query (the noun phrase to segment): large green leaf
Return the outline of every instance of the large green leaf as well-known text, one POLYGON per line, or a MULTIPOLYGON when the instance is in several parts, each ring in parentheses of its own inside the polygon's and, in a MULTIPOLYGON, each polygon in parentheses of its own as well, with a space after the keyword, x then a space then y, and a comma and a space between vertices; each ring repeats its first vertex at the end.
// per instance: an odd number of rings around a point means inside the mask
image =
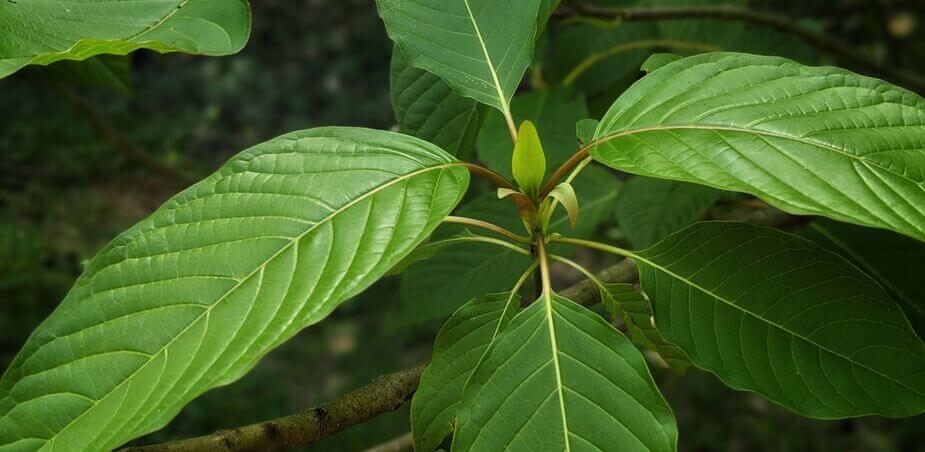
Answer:
POLYGON ((433 358, 421 377, 421 381, 412 401, 411 418, 414 446, 416 451, 434 450, 453 431, 456 415, 466 383, 490 344, 496 336, 513 318, 519 310, 519 296, 512 292, 485 295, 472 300, 459 308, 441 329, 434 344, 433 358))
POLYGON ((390 37, 401 49, 404 56, 412 66, 424 69, 440 77, 460 94, 496 108, 504 112, 509 110, 509 103, 530 61, 537 28, 536 23, 539 9, 544 2, 540 0, 377 0, 378 9, 390 37))
POLYGON ((128 55, 113 55, 105 54, 79 61, 65 60, 57 62, 47 66, 34 66, 24 69, 20 74, 25 76, 67 85, 76 85, 97 86, 109 88, 125 93, 131 92, 131 61, 128 55))
MULTIPOLYGON (((575 124, 580 120, 587 118, 588 112, 583 96, 566 89, 559 88, 528 93, 514 98, 512 105, 512 114, 516 123, 528 120, 533 122, 536 126, 545 152, 548 168, 555 168, 570 157, 578 148, 578 142, 575 135, 575 124)), ((486 117, 483 126, 477 137, 478 157, 488 167, 508 177, 512 176, 512 164, 513 144, 510 140, 504 118, 498 112, 490 111, 486 117)))
POLYGON ((644 248, 650 246, 670 234, 690 224, 704 214, 710 206, 718 200, 722 192, 708 187, 676 181, 636 176, 626 182, 616 201, 615 214, 619 226, 631 245, 637 248, 644 248))
POLYGON ((456 95, 449 86, 438 77, 426 71, 408 65, 397 47, 393 50, 390 73, 390 93, 400 131, 433 143, 455 156, 466 159, 474 150, 474 141, 480 125, 481 110, 478 103, 473 100, 456 95))
POLYGON ((0 381, 0 445, 18 449, 104 450, 163 426, 186 403, 207 389, 229 383, 244 374, 268 351, 307 326, 320 321, 339 304, 369 286, 425 238, 460 199, 468 184, 468 173, 452 157, 429 143, 399 133, 347 128, 321 128, 284 135, 240 153, 212 175, 168 201, 152 215, 119 236, 94 258, 57 310, 35 332, 0 381))
MULTIPOLYGON (((508 290, 530 264, 530 258, 496 245, 477 243, 465 243, 440 249, 428 259, 412 264, 403 275, 401 288, 402 310, 401 322, 417 323, 446 318, 465 302, 486 293, 508 290)), ((567 215, 564 209, 558 209, 550 223, 550 231, 578 237, 590 237, 604 219, 610 215, 621 185, 619 180, 602 168, 588 167, 573 182, 581 207, 581 214, 575 231, 569 228, 567 215)), ((476 199, 460 208, 455 214, 491 222, 516 232, 524 230, 512 201, 498 198, 493 192, 476 199)), ((461 232, 458 225, 445 225, 434 234, 435 238, 443 238, 461 232)), ((552 245, 551 252, 567 256, 575 248, 552 245)))
POLYGON ((717 53, 694 56, 666 65, 639 81, 615 102, 600 123, 590 153, 596 159, 612 167, 638 174, 699 183, 713 187, 750 193, 790 213, 823 215, 844 221, 891 229, 925 241, 925 99, 888 83, 830 67, 808 67, 780 58, 728 53, 717 53))
POLYGON ((4 24, 3 37, 0 41, 0 79, 30 64, 47 64, 64 59, 81 60, 100 54, 114 54, 123 55, 138 49, 149 49, 161 52, 179 51, 207 55, 227 55, 239 51, 246 43, 250 30, 250 12, 247 0, 168 0, 153 2, 117 2, 105 0, 86 0, 78 2, 58 0, 0 1, 0 23, 4 24))
POLYGON ((901 311, 877 283, 841 257, 808 240, 773 229, 740 223, 708 222, 692 225, 637 255, 641 284, 652 303, 657 328, 666 339, 682 348, 694 364, 712 372, 734 388, 754 391, 803 415, 818 418, 838 418, 876 414, 893 417, 914 415, 925 410, 925 346, 915 335, 901 311))
POLYGON ((925 280, 922 276, 925 265, 925 243, 917 241, 889 231, 874 229, 828 220, 820 220, 812 223, 804 230, 802 235, 839 254, 846 258, 875 279, 880 282, 900 305, 920 337, 925 337, 925 280))
POLYGON ((570 300, 548 293, 516 316, 491 344, 466 386, 459 412, 452 450, 613 450, 616 446, 621 450, 671 451, 676 449, 677 428, 671 411, 654 384, 641 354, 627 339, 599 316, 570 300))

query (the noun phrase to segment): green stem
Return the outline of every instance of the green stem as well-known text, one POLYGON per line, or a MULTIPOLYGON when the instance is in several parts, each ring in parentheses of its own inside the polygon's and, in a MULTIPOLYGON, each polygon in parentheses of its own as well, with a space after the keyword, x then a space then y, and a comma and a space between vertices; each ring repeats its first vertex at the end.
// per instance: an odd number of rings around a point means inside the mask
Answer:
POLYGON ((603 283, 591 272, 581 265, 574 261, 561 256, 555 255, 549 255, 552 260, 560 262, 570 266, 578 271, 597 286, 603 290, 605 287, 603 283))
POLYGON ((462 162, 461 165, 466 167, 471 173, 485 178, 501 188, 516 190, 515 186, 503 176, 498 173, 493 171, 486 167, 474 163, 462 162))
POLYGON ((477 235, 469 235, 465 236, 453 237, 450 238, 439 240, 425 244, 424 247, 443 246, 455 243, 470 242, 479 242, 492 244, 507 248, 525 256, 532 257, 529 251, 508 242, 499 239, 477 235))
POLYGON ((465 217, 453 216, 446 216, 443 221, 445 223, 449 223, 465 225, 479 228, 493 232, 522 244, 530 244, 531 242, 529 238, 518 235, 499 226, 485 221, 465 217))
POLYGON ((585 247, 602 251, 629 258, 637 259, 640 257, 631 251, 617 247, 593 241, 566 237, 553 236, 549 238, 551 242, 568 244, 585 247))

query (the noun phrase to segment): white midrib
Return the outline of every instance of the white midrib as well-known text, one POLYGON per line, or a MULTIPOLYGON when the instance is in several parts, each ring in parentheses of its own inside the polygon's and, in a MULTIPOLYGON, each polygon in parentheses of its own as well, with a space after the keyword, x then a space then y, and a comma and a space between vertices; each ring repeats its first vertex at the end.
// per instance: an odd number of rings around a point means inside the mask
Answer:
POLYGON ((508 102, 502 88, 496 71, 486 45, 472 11, 468 0, 463 0, 475 33, 480 45, 494 83, 497 94, 502 107, 502 111, 515 138, 516 138, 516 128, 513 128, 513 123, 508 102))
POLYGON ((552 300, 550 288, 546 287, 543 292, 544 305, 549 332, 552 355, 552 361, 554 366, 556 381, 560 410, 560 414, 563 426, 564 442, 566 452, 570 452, 569 428, 568 429, 564 398, 564 387, 562 382, 561 369, 558 357, 559 352, 554 325, 552 300))
POLYGON ((424 168, 398 177, 367 192, 327 215, 281 248, 243 278, 203 311, 199 316, 191 320, 188 326, 179 332, 158 350, 150 355, 149 359, 124 379, 104 394, 83 412, 68 423, 52 436, 46 439, 44 447, 55 442, 56 438, 77 422, 111 394, 134 378, 140 371, 148 366, 158 356, 166 351, 178 338, 183 336, 189 329, 205 316, 210 314, 213 308, 218 305, 256 274, 264 269, 269 263, 318 227, 326 223, 339 214, 362 201, 385 189, 423 173, 463 165, 460 161, 424 168))
POLYGON ((640 255, 633 253, 632 258, 645 263, 674 278, 685 283, 711 297, 748 315, 779 329, 784 332, 800 339, 826 352, 845 360, 852 364, 865 369, 886 379, 918 395, 925 396, 925 394, 890 376, 883 373, 864 364, 858 362, 849 357, 836 352, 808 338, 786 328, 782 325, 765 318, 758 314, 745 309, 701 286, 640 255))

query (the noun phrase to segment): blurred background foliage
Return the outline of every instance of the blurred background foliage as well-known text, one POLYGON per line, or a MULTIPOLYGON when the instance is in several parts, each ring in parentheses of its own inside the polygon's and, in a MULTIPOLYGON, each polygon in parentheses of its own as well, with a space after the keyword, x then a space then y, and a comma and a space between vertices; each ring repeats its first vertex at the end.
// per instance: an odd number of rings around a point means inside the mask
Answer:
MULTIPOLYGON (((391 46, 371 0, 253 0, 253 30, 247 47, 237 55, 221 58, 139 52, 127 58, 95 61, 108 67, 109 80, 85 76, 86 66, 66 63, 25 71, 0 82, 0 295, 0 368, 5 368, 30 332, 60 301, 88 259, 118 233, 143 218, 172 195, 245 148, 288 131, 327 125, 396 128, 389 92, 391 46)), ((178 439, 288 414, 330 399, 367 383, 371 378, 425 360, 441 320, 475 291, 503 288, 510 275, 482 266, 460 270, 458 284, 428 285, 427 268, 413 266, 405 276, 386 279, 271 354, 240 382, 209 392, 189 405, 167 428, 139 441, 145 443, 178 439)), ((639 66, 651 53, 729 50, 786 56, 808 64, 834 64, 879 76, 770 29, 736 22, 701 19, 618 23, 575 16, 581 5, 565 0, 540 38, 535 61, 514 104, 514 114, 552 125, 540 129, 545 143, 575 144, 572 123, 583 117, 597 118, 627 86, 642 75, 639 66)), ((659 368, 654 371, 679 419, 682 450, 925 451, 924 417, 896 420, 874 418, 831 421, 805 420, 756 396, 726 388, 713 376, 693 369, 681 378, 659 368)), ((829 34, 882 65, 925 76, 925 2, 909 0, 756 0, 732 2, 786 17, 796 24, 829 34)), ((587 209, 583 233, 625 243, 634 241, 620 230, 615 195, 594 188, 619 186, 615 174, 589 171, 576 184, 587 209)), ((305 450, 362 450, 406 433, 409 427, 407 406, 312 446, 305 450)), ((482 131, 471 139, 480 160, 506 173, 510 148, 498 115, 481 111, 482 131)), ((469 215, 503 222, 488 187, 476 182, 464 208, 469 215)), ((586 3, 599 6, 712 4, 710 0, 600 0, 586 3)), ((509 262, 510 255, 462 255, 451 249, 435 262, 509 262)), ((578 280, 578 276, 559 267, 556 274, 562 287, 578 280)), ((609 263, 582 253, 575 258, 595 269, 609 263)), ((702 206, 681 222, 705 215, 702 206)))

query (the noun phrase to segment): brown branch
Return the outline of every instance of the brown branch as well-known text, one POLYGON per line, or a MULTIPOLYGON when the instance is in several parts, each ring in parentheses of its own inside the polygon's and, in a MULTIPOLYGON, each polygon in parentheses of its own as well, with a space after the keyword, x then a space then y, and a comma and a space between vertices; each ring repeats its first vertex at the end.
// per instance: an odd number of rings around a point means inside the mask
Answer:
POLYGON ((884 64, 869 56, 856 51, 853 47, 839 40, 822 33, 800 25, 795 20, 782 16, 729 5, 705 6, 651 7, 634 7, 614 8, 602 7, 579 2, 572 3, 577 13, 584 15, 601 18, 631 21, 649 21, 703 18, 745 22, 769 27, 797 37, 809 45, 821 50, 838 56, 853 64, 886 76, 898 83, 918 92, 925 92, 925 78, 884 64))
MULTIPOLYGON (((215 452, 260 450, 264 451, 290 447, 310 443, 347 429, 383 413, 395 410, 411 397, 416 389, 426 363, 422 363, 408 369, 378 377, 372 383, 325 404, 291 415, 230 430, 222 430, 209 435, 168 443, 123 449, 127 451, 162 452, 196 451, 215 452)), ((609 283, 634 283, 638 281, 638 269, 631 260, 625 259, 596 273, 596 278, 609 283)), ((590 306, 600 302, 600 293, 594 282, 587 279, 558 292, 562 296, 585 306, 590 306)), ((772 223, 779 225, 791 223, 796 218, 771 208, 774 213, 772 223)), ((749 212, 741 212, 738 216, 747 217, 749 212)))
POLYGON ((218 431, 210 435, 173 442, 149 446, 126 448, 125 451, 146 452, 169 451, 173 452, 188 451, 206 452, 255 450, 266 451, 292 447, 321 439, 363 422, 380 414, 395 410, 411 397, 417 387, 426 362, 413 367, 378 377, 369 384, 328 403, 287 416, 229 430, 218 431))
POLYGON ((156 172, 174 179, 177 179, 185 183, 191 183, 197 180, 194 176, 182 170, 164 163, 142 148, 123 137, 108 120, 83 98, 62 86, 57 84, 52 84, 52 86, 95 131, 125 156, 142 164, 156 172))

